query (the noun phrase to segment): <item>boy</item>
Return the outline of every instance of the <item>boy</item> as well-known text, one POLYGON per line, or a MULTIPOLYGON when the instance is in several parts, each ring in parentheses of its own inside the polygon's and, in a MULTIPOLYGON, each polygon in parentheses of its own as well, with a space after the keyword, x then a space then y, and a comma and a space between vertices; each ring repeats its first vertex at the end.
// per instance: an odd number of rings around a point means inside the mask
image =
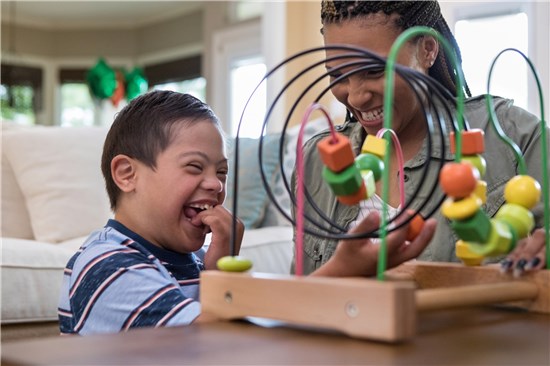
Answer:
MULTIPOLYGON (((200 318, 200 306, 198 302, 199 273, 202 269, 215 269, 217 259, 228 254, 233 215, 222 206, 225 196, 225 186, 228 168, 223 135, 218 119, 208 106, 192 96, 168 91, 155 91, 136 98, 118 114, 108 134, 104 145, 101 166, 114 216, 103 229, 93 232, 69 262, 65 270, 59 309, 60 329, 62 334, 87 334, 125 331, 135 327, 184 325, 200 318), (195 254, 203 245, 206 233, 212 231, 212 240, 203 261, 195 254)), ((244 230, 243 224, 239 221, 235 245, 238 253, 244 230)))

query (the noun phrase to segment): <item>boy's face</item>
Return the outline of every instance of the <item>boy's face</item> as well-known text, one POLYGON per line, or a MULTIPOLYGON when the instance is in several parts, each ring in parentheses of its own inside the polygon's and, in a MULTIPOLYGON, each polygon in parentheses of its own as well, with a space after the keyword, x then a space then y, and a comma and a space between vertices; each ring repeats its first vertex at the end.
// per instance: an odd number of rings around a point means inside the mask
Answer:
POLYGON ((133 216, 129 228, 153 243, 167 250, 183 253, 196 251, 202 246, 209 227, 203 224, 202 220, 206 212, 200 214, 204 210, 222 204, 225 198, 225 186, 228 168, 223 138, 216 125, 208 120, 175 125, 172 140, 168 148, 157 156, 156 169, 152 169, 138 161, 136 172, 136 183, 131 206, 132 212, 126 209, 124 217, 133 216))

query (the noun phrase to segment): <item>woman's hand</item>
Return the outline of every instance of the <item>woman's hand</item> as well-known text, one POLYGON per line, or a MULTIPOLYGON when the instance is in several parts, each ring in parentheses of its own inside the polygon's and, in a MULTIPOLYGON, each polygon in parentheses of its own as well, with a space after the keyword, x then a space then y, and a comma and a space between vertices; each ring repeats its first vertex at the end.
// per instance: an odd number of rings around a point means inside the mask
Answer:
POLYGON ((526 271, 538 270, 544 268, 546 264, 545 259, 546 248, 545 245, 545 233, 543 228, 539 228, 534 231, 533 234, 519 241, 514 249, 505 259, 501 261, 501 271, 506 272, 512 271, 515 277, 519 277, 526 271))
MULTIPOLYGON (((203 211, 199 214, 203 224, 209 226, 212 233, 211 241, 205 256, 205 265, 206 269, 217 269, 216 264, 217 260, 225 256, 233 255, 230 252, 231 237, 233 221, 233 214, 220 204, 210 209, 203 211)), ((239 253, 244 233, 244 225, 241 220, 237 218, 237 229, 235 241, 235 256, 239 253)))
MULTIPOLYGON (((343 240, 339 242, 333 256, 321 267, 311 274, 321 276, 370 276, 376 273, 379 248, 380 244, 373 244, 371 240, 367 238, 363 239, 343 240)), ((398 230, 394 231, 387 236, 387 249, 388 269, 398 265, 408 260, 415 258, 423 251, 430 241, 435 231, 436 223, 436 219, 427 219, 419 235, 411 242, 406 241, 406 237, 408 226, 407 224, 398 230)), ((379 227, 380 221, 379 213, 372 212, 356 226, 349 231, 348 234, 353 234, 375 230, 379 227)))

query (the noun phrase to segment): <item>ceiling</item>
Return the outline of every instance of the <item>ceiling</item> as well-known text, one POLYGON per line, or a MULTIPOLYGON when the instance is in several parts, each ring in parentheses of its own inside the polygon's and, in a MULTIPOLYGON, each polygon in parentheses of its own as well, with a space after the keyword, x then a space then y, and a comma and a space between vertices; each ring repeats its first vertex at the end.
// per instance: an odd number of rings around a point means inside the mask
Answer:
POLYGON ((2 1, 2 22, 9 23, 14 19, 16 24, 37 28, 50 29, 80 29, 121 28, 130 29, 158 22, 198 10, 204 5, 204 1, 174 0, 169 1, 165 0, 149 1, 144 0, 122 1, 107 1, 103 0, 87 1, 51 1, 47 0, 37 1, 20 0, 16 1, 2 1))

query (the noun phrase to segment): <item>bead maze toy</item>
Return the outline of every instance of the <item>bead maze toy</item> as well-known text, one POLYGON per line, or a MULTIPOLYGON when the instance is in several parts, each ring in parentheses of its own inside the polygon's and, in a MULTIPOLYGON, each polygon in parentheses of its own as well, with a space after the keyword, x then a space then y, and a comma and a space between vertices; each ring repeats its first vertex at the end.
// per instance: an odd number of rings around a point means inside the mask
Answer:
MULTIPOLYGON (((353 337, 388 342, 399 342, 414 338, 417 313, 465 306, 495 304, 520 307, 531 311, 550 314, 550 269, 534 271, 518 278, 509 274, 503 274, 497 265, 480 265, 485 258, 508 253, 518 240, 527 236, 534 227, 534 219, 530 209, 543 198, 546 241, 546 268, 550 268, 549 252, 550 228, 546 134, 542 95, 541 100, 541 132, 543 164, 543 184, 528 176, 519 148, 504 135, 495 114, 491 97, 487 95, 487 106, 492 124, 502 140, 516 153, 520 174, 507 183, 504 194, 506 202, 492 219, 482 210, 487 188, 483 178, 488 168, 482 155, 484 151, 483 131, 469 128, 463 116, 464 101, 461 68, 457 67, 457 98, 449 97, 450 93, 429 77, 394 63, 398 50, 411 37, 427 34, 437 38, 457 66, 456 57, 445 40, 434 30, 424 27, 413 27, 399 36, 386 60, 366 50, 343 45, 322 47, 304 51, 285 60, 265 75, 264 81, 287 63, 303 56, 333 48, 345 53, 332 57, 347 61, 339 69, 351 69, 333 80, 321 95, 327 92, 332 86, 353 73, 384 68, 386 85, 393 86, 396 72, 409 84, 419 100, 426 101, 423 107, 428 127, 427 150, 439 145, 442 155, 446 150, 446 136, 450 135, 450 148, 455 160, 445 164, 443 158, 438 161, 439 177, 434 181, 423 180, 429 185, 434 198, 438 185, 444 194, 427 214, 421 215, 419 211, 427 206, 427 199, 414 210, 409 209, 420 188, 418 186, 409 203, 402 200, 399 213, 390 219, 384 204, 379 229, 366 233, 350 234, 336 224, 324 225, 318 219, 330 220, 315 204, 305 189, 303 173, 302 136, 304 126, 313 110, 320 110, 328 119, 330 134, 316 145, 325 167, 321 175, 342 204, 353 205, 371 196, 375 190, 375 182, 382 182, 382 200, 388 203, 389 155, 391 137, 399 155, 399 142, 391 130, 393 87, 386 87, 384 98, 384 128, 375 136, 368 135, 359 155, 355 155, 347 138, 337 132, 317 97, 303 117, 297 144, 296 172, 296 195, 292 194, 283 171, 283 179, 295 208, 295 221, 274 201, 275 205, 296 228, 296 275, 278 275, 259 273, 237 273, 241 269, 248 269, 247 261, 235 255, 220 259, 220 271, 204 271, 201 276, 201 301, 203 311, 224 319, 260 317, 313 328, 336 330, 353 337), (327 278, 302 276, 300 263, 304 233, 333 239, 380 238, 377 278, 327 278), (426 218, 439 209, 450 220, 452 229, 459 238, 454 250, 463 263, 411 262, 387 271, 386 235, 410 222, 408 240, 416 237, 426 218), (319 213, 317 218, 305 216, 303 209, 306 200, 319 213), (456 101, 456 116, 447 106, 450 100, 456 101), (410 215, 405 219, 399 218, 406 210, 410 215)), ((309 66, 289 81, 275 99, 266 116, 264 130, 275 105, 284 93, 299 77, 328 60, 324 59, 309 66)), ((304 98, 311 85, 298 98, 285 119, 284 132, 300 100, 304 98)), ((238 170, 238 136, 235 151, 235 166, 238 170)), ((269 185, 263 182, 267 193, 274 200, 269 185)), ((430 165, 425 163, 423 174, 425 179, 430 165)), ((522 55, 529 64, 538 81, 534 67, 526 57, 522 55)), ((312 85, 327 77, 326 73, 316 79, 312 85)), ((262 161, 262 139, 258 160, 262 161)), ((232 210, 238 215, 236 199, 232 210)), ((234 192, 237 198, 237 181, 235 177, 234 192)), ((284 138, 279 151, 282 155, 284 138)))

